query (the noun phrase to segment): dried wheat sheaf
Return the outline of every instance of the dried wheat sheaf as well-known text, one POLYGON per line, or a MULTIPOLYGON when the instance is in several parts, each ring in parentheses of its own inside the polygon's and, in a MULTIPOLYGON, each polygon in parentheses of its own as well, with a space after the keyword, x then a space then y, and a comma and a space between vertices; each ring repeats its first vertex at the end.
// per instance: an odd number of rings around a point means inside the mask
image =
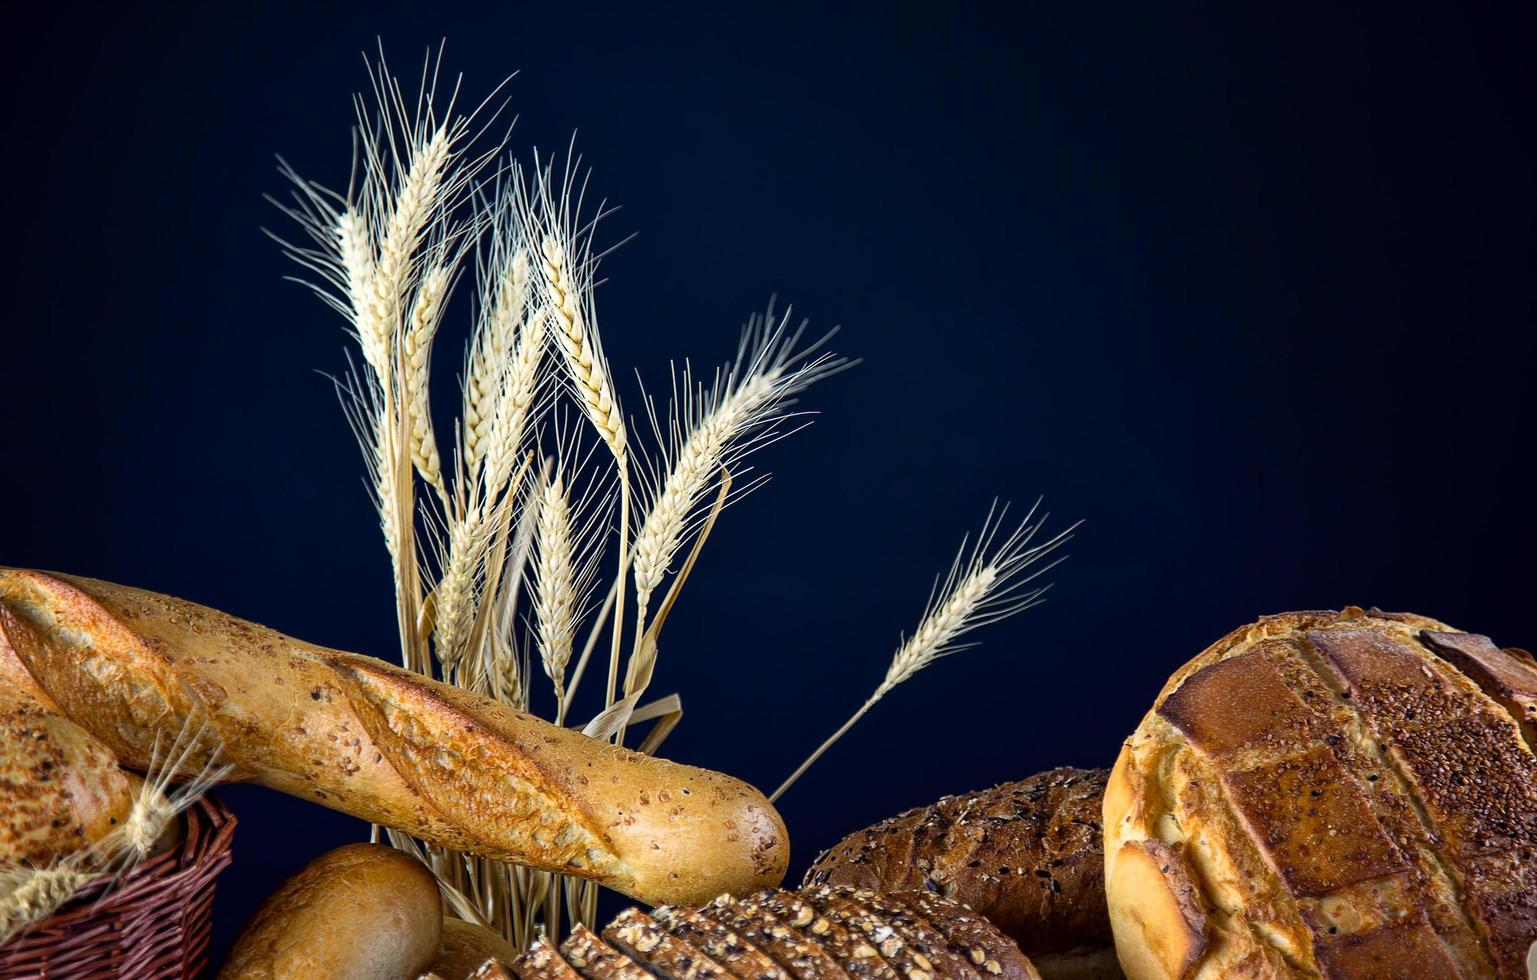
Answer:
MULTIPOLYGON (((705 379, 686 366, 676 373, 665 409, 642 395, 650 441, 636 438, 603 350, 593 293, 600 257, 593 234, 606 209, 585 206, 586 179, 576 159, 523 166, 505 153, 508 137, 487 138, 504 105, 488 102, 461 112, 458 87, 439 84, 440 55, 427 58, 413 97, 378 59, 370 64, 371 94, 358 98, 353 178, 345 194, 330 191, 281 165, 298 190, 282 208, 309 238, 283 247, 309 274, 304 281, 345 318, 362 358, 338 386, 364 455, 392 566, 402 661, 406 667, 529 710, 531 669, 540 669, 553 688, 555 721, 565 724, 593 654, 608 639, 601 709, 583 731, 624 745, 631 724, 657 722, 635 747, 652 753, 682 714, 675 694, 643 704, 657 661, 662 628, 722 508, 762 483, 746 477, 749 454, 801 426, 796 400, 807 388, 849 364, 772 307, 747 321, 735 357, 705 379), (459 419, 440 439, 430 411, 435 343, 452 292, 471 278, 472 332, 461 367, 459 419)), ((936 590, 922 624, 902 644, 874 693, 773 795, 777 797, 885 694, 958 644, 966 632, 1038 602, 1044 589, 1034 584, 1072 528, 1038 542, 1037 510, 1008 526, 999 507, 936 590)), ((394 845, 423 858, 437 875, 456 914, 495 928, 521 949, 541 932, 558 935, 562 918, 594 923, 596 885, 435 847, 383 827, 394 845)))

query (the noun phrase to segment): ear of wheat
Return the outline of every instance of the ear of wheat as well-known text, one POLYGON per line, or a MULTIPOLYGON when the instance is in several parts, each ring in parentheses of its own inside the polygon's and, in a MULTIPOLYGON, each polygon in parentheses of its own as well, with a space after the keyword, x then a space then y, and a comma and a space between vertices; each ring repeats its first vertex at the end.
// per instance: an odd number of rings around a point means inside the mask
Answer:
POLYGON ((1035 585, 1039 578, 1061 561, 1061 557, 1041 564, 1072 536, 1077 523, 1039 544, 1032 544, 1046 518, 1036 519, 1040 504, 1039 500, 1012 531, 1003 533, 1007 507, 990 511, 973 543, 964 541, 947 575, 936 583, 920 626, 897 649, 880 684, 848 720, 830 735, 769 797, 775 802, 829 749, 885 695, 939 659, 973 645, 959 642, 968 633, 1040 603, 1048 587, 1035 585))
POLYGON ((220 745, 197 710, 163 752, 156 746, 126 820, 89 847, 67 854, 45 866, 0 865, 0 948, 31 925, 55 913, 87 885, 105 876, 115 876, 115 881, 154 854, 179 814, 228 776, 232 768, 219 761, 220 745))
MULTIPOLYGON (((795 400, 807 387, 848 365, 772 310, 749 321, 734 359, 703 382, 685 365, 666 411, 645 400, 654 448, 632 432, 600 336, 593 294, 600 257, 593 235, 604 210, 584 207, 586 177, 570 154, 562 167, 536 158, 531 172, 500 156, 506 139, 478 155, 473 149, 489 110, 455 111, 456 84, 443 105, 436 62, 428 56, 418 98, 409 101, 380 59, 371 69, 372 99, 358 99, 359 139, 351 190, 337 195, 281 166, 297 190, 283 210, 299 222, 309 242, 284 248, 309 274, 306 282, 343 317, 361 352, 361 366, 338 381, 345 411, 362 447, 394 577, 401 658, 406 667, 529 709, 535 695, 529 668, 546 676, 557 722, 566 724, 591 655, 608 640, 608 671, 600 709, 583 731, 624 745, 629 724, 656 721, 639 748, 654 752, 683 713, 676 693, 640 705, 656 666, 661 628, 723 507, 763 482, 750 476, 745 457, 804 424, 795 400), (456 283, 474 277, 472 330, 464 355, 458 418, 452 428, 435 428, 431 411, 432 357, 456 283), (552 423, 558 409, 596 435, 585 451, 570 425, 552 423), (630 588, 636 593, 633 621, 624 614, 630 588), (626 628, 632 632, 628 659, 622 661, 626 628), (616 569, 605 584, 598 568, 616 569)), ((970 629, 1037 601, 1023 572, 1062 540, 1030 546, 1037 523, 1003 536, 998 515, 985 525, 979 544, 955 566, 918 632, 903 644, 875 695, 796 772, 797 776, 890 689, 949 651, 970 629)), ((420 858, 435 872, 456 915, 497 929, 520 949, 539 933, 558 935, 563 914, 592 925, 597 894, 594 885, 423 844, 389 827, 373 833, 420 858)))

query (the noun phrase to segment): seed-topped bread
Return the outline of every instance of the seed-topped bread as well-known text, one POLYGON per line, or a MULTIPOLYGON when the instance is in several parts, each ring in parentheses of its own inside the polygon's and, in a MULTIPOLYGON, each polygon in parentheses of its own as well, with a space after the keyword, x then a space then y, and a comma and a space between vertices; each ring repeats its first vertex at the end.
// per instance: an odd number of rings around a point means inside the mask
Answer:
POLYGON ((610 980, 660 977, 681 980, 850 980, 851 975, 899 980, 1041 980, 1014 942, 965 907, 932 894, 885 896, 843 888, 821 888, 814 895, 765 890, 739 900, 724 896, 700 908, 658 907, 651 916, 632 908, 619 915, 597 935, 579 924, 557 951, 541 938, 511 964, 511 971, 522 980, 610 980))
POLYGON ((840 885, 880 892, 932 891, 971 907, 1016 941, 1045 977, 1072 980, 1118 976, 1104 894, 1101 813, 1107 771, 1060 768, 986 790, 944 797, 932 804, 909 810, 852 834, 819 856, 807 872, 804 885, 840 885))
POLYGON ((752 901, 744 902, 722 895, 700 909, 701 914, 732 929, 773 957, 793 976, 806 980, 850 980, 849 975, 821 945, 752 901))
POLYGON ((1339 612, 1302 612, 1269 617, 1225 637, 1175 674, 1121 754, 1107 788, 1104 811, 1108 901, 1121 963, 1133 979, 1163 977, 1287 976, 1524 977, 1526 952, 1537 936, 1537 763, 1526 709, 1537 695, 1537 669, 1525 658, 1427 618, 1349 608, 1339 612))
POLYGON ((791 980, 791 975, 770 955, 736 931, 692 908, 662 906, 652 910, 652 917, 673 936, 701 950, 724 967, 739 980, 791 980))

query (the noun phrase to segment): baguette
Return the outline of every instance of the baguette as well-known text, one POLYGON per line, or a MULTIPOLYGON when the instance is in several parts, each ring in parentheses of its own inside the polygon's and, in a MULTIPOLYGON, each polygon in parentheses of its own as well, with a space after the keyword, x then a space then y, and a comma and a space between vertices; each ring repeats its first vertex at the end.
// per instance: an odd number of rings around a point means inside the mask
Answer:
POLYGON ((566 730, 492 700, 364 656, 318 647, 184 600, 95 580, 0 568, 0 676, 95 735, 132 768, 146 766, 158 737, 206 723, 222 762, 235 766, 232 778, 253 781, 447 847, 547 870, 589 878, 647 904, 702 902, 716 895, 778 884, 788 861, 787 835, 778 814, 759 791, 731 777, 650 757, 566 730))

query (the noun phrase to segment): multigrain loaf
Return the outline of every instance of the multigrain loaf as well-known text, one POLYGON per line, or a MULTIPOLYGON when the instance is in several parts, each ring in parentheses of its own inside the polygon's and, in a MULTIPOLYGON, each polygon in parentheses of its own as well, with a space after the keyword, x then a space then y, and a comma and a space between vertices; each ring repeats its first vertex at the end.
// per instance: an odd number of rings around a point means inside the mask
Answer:
POLYGON ((1427 618, 1351 608, 1338 612, 1302 612, 1271 616, 1232 632, 1174 674, 1120 756, 1107 787, 1104 812, 1108 899, 1120 960, 1132 980, 1170 977, 1493 977, 1514 980, 1526 976, 1525 955, 1537 935, 1537 765, 1528 710, 1537 694, 1537 669, 1524 657, 1427 618))
POLYGON ((1119 976, 1104 895, 1101 811, 1107 771, 1059 768, 987 790, 944 797, 930 805, 912 809, 852 834, 818 857, 806 874, 804 885, 842 885, 882 892, 917 890, 934 892, 971 907, 1016 941, 1047 980, 1086 980, 1119 976))
POLYGON ((9 681, 96 736, 132 768, 146 765, 157 741, 206 720, 212 746, 235 768, 232 779, 251 780, 455 849, 590 879, 645 902, 704 902, 715 895, 779 883, 788 859, 787 835, 776 811, 757 790, 731 777, 643 755, 566 730, 492 700, 359 655, 318 647, 184 600, 94 580, 0 568, 0 681, 9 681))
POLYGON ((314 860, 269 897, 242 931, 219 975, 220 980, 412 980, 427 967, 440 947, 443 920, 439 890, 433 875, 419 861, 387 846, 360 843, 333 850, 314 860))
POLYGON ((931 893, 881 895, 849 888, 818 888, 813 895, 767 889, 739 898, 723 896, 701 908, 659 907, 650 916, 630 908, 602 930, 603 941, 582 929, 580 941, 564 943, 560 953, 542 939, 509 965, 522 980, 571 980, 577 970, 589 978, 617 976, 611 961, 603 971, 593 970, 597 942, 646 968, 641 975, 701 980, 846 980, 850 977, 888 976, 911 980, 1039 980, 1039 975, 1014 942, 967 908, 931 893))

